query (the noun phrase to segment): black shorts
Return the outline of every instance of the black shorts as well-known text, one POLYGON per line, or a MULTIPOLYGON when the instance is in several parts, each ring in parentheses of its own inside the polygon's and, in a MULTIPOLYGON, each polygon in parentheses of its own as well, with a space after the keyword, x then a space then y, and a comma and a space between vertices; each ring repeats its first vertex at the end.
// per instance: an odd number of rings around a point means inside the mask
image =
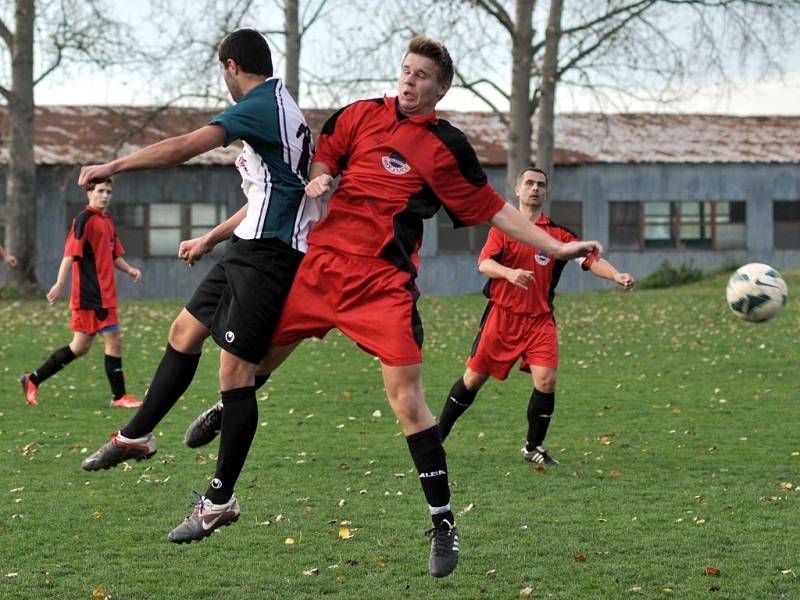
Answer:
POLYGON ((224 257, 211 269, 186 306, 187 311, 209 329, 214 340, 221 348, 248 362, 259 363, 268 350, 271 338, 298 267, 304 254, 275 239, 241 239, 234 236, 224 257))

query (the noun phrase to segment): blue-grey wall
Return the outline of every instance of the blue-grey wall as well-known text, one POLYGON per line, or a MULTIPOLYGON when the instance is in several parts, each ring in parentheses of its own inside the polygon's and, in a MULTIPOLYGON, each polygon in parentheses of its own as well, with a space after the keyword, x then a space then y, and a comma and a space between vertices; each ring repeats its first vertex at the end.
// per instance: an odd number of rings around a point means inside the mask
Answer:
MULTIPOLYGON (((765 262, 779 269, 800 268, 800 251, 777 251, 772 249, 772 200, 800 200, 800 164, 661 164, 623 165, 594 164, 557 167, 550 194, 555 200, 583 202, 583 238, 598 240, 608 246, 609 201, 747 201, 747 249, 726 251, 688 250, 607 251, 606 257, 620 270, 631 272, 638 280, 653 271, 666 259, 675 265, 687 264, 706 269, 732 263, 765 262)), ((198 166, 124 174, 115 178, 113 206, 123 203, 174 202, 224 202, 231 215, 243 202, 238 174, 232 166, 198 166)), ((55 279, 61 258, 68 217, 66 204, 83 202, 86 194, 76 186, 77 168, 44 166, 38 169, 38 202, 39 219, 37 273, 41 287, 47 289, 55 279)), ((143 282, 135 286, 126 276, 117 277, 122 298, 188 298, 213 262, 209 256, 192 268, 175 258, 163 257, 143 258, 128 256, 127 261, 143 270, 143 282)), ((479 291, 484 281, 477 270, 475 257, 470 255, 438 255, 437 250, 436 219, 426 221, 419 284, 425 294, 456 294, 479 291)), ((564 272, 558 291, 567 293, 613 286, 571 265, 564 272)), ((487 168, 490 181, 500 190, 505 183, 504 169, 487 168)), ((4 201, 4 178, 0 176, 0 202, 4 201)), ((4 278, 4 267, 0 267, 0 280, 4 278)))

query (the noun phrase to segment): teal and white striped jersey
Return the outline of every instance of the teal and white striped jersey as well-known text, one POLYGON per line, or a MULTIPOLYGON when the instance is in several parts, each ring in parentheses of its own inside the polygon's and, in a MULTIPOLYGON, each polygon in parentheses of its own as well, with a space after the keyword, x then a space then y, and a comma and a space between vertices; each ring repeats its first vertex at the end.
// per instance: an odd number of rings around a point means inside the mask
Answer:
POLYGON ((305 198, 304 191, 313 151, 311 133, 299 108, 279 78, 272 77, 248 91, 236 103, 209 122, 221 126, 225 129, 225 147, 237 139, 243 141, 243 150, 235 162, 242 179, 242 187, 248 203, 246 216, 233 233, 241 239, 276 238, 302 252, 307 251, 307 235, 322 215, 320 202, 305 198))

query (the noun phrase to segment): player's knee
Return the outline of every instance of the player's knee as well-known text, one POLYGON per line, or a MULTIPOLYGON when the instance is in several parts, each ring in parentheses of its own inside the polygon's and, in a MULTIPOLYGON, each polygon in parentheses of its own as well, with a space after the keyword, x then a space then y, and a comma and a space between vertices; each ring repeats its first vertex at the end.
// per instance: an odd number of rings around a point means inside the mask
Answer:
POLYGON ((87 342, 73 342, 69 344, 70 349, 76 357, 80 357, 86 355, 90 349, 91 345, 91 341, 87 342))
POLYGON ((202 327, 189 322, 183 311, 173 322, 170 328, 168 340, 171 347, 180 352, 187 353, 199 353, 202 349, 202 345, 207 334, 204 330, 205 335, 199 335, 199 331, 202 327))
POLYGON ((556 388, 556 378, 555 374, 548 374, 538 378, 535 384, 536 389, 540 390, 541 392, 548 393, 554 393, 556 388))
POLYGON ((488 378, 488 376, 471 371, 468 370, 463 377, 463 382, 466 389, 470 391, 478 391, 486 381, 488 378))

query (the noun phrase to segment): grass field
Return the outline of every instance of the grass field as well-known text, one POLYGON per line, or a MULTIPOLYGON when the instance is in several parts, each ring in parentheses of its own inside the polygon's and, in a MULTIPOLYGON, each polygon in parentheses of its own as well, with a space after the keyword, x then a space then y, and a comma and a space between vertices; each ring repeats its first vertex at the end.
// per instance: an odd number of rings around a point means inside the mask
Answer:
MULTIPOLYGON (((800 597, 800 539, 798 532, 800 469, 798 342, 800 335, 800 273, 789 274, 790 301, 775 321, 757 326, 738 321, 724 304, 724 277, 673 290, 562 296, 556 301, 562 351, 557 406, 547 443, 562 465, 545 471, 521 462, 530 377, 515 371, 506 383, 490 382, 446 442, 453 502, 462 538, 462 561, 453 576, 437 581, 426 574, 429 518, 407 448, 384 397, 377 362, 336 333, 321 342, 307 342, 259 393, 260 428, 237 490, 243 519, 203 542, 180 546, 169 543, 165 535, 188 513, 192 490, 205 491, 217 447, 191 451, 180 443, 186 425, 205 406, 217 400, 217 349, 209 343, 193 386, 157 431, 159 451, 154 459, 99 473, 82 472, 79 462, 128 419, 130 412, 109 408, 101 345, 40 387, 40 407, 31 409, 23 401, 16 378, 69 340, 66 306, 48 310, 44 302, 0 302, 0 507, 0 598, 313 598, 324 596, 355 598, 796 598, 800 597)), ((478 295, 454 298, 426 298, 419 304, 426 327, 425 383, 428 400, 435 414, 462 366, 484 304, 478 295)), ((162 351, 169 322, 181 305, 175 302, 124 303, 125 361, 129 391, 142 395, 162 351)))

